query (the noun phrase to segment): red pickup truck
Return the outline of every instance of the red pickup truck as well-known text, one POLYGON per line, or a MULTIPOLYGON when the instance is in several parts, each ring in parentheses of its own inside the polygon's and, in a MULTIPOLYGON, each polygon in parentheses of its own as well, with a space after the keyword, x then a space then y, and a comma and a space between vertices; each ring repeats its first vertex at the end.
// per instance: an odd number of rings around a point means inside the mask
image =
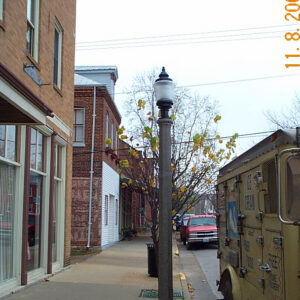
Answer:
POLYGON ((217 244, 218 242, 218 236, 216 224, 216 217, 213 215, 197 215, 189 218, 187 222, 186 231, 186 243, 187 249, 191 249, 191 244, 196 243, 212 243, 217 244))

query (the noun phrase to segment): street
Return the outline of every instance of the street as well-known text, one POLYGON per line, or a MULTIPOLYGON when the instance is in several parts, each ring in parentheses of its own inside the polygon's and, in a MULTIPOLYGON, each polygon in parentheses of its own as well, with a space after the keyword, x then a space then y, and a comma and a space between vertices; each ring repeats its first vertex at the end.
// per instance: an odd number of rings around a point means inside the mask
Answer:
POLYGON ((192 250, 187 250, 185 245, 178 241, 178 248, 180 252, 180 260, 181 266, 187 278, 187 282, 190 282, 192 285, 193 290, 194 288, 192 299, 197 300, 204 299, 209 300, 224 299, 221 293, 217 291, 216 280, 219 279, 219 263, 217 257, 217 245, 193 245, 192 250))

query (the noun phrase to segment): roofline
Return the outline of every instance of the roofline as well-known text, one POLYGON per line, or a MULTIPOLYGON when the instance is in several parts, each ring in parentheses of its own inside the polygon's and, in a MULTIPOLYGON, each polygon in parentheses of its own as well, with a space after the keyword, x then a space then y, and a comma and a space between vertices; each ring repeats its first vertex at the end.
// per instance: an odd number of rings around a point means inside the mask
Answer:
POLYGON ((245 164, 262 155, 265 153, 270 151, 281 146, 290 144, 291 145, 297 145, 296 133, 296 129, 279 129, 261 141, 229 163, 219 170, 219 177, 221 177, 245 164))

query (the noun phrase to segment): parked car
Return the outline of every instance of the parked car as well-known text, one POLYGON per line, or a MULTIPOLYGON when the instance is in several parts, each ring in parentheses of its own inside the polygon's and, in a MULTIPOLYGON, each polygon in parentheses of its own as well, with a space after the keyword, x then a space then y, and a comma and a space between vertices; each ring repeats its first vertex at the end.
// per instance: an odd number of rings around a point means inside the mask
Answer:
POLYGON ((181 240, 185 246, 186 244, 186 229, 189 218, 190 217, 186 217, 181 220, 180 231, 180 236, 181 240))
POLYGON ((218 236, 216 224, 216 217, 213 215, 195 215, 197 216, 192 216, 188 218, 186 229, 186 243, 187 249, 191 249, 191 244, 196 243, 212 243, 217 244, 218 242, 218 236))

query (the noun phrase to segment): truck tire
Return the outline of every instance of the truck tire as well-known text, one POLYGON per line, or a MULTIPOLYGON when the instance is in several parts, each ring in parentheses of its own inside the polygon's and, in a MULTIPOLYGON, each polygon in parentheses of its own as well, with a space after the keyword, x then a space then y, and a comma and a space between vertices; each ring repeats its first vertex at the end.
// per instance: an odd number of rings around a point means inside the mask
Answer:
POLYGON ((233 300, 232 287, 231 280, 229 279, 227 279, 224 285, 224 287, 222 293, 224 297, 224 300, 233 300))

